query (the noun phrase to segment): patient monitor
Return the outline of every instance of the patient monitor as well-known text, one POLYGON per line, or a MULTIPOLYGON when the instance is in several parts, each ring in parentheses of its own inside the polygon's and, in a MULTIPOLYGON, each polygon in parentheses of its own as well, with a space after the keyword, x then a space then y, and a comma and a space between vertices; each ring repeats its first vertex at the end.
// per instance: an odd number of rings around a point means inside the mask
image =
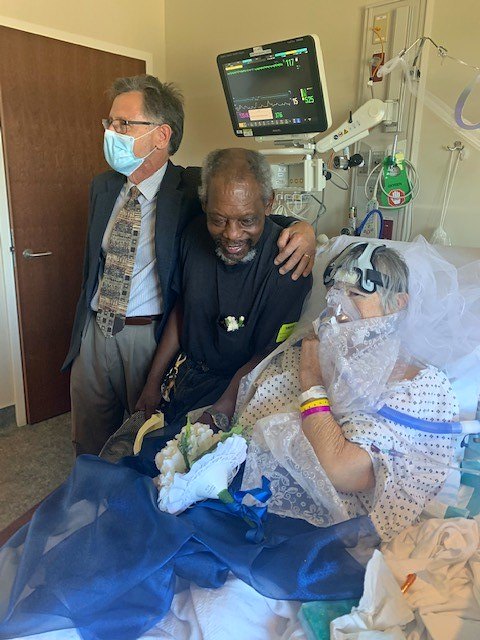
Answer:
MULTIPOLYGON (((302 192, 322 191, 325 185, 322 160, 315 157, 315 137, 330 127, 331 117, 322 54, 318 37, 314 35, 307 35, 228 53, 221 54, 216 58, 235 135, 239 137, 252 137, 259 141, 272 140, 276 148, 259 150, 266 155, 286 155, 302 157, 303 165, 302 192)), ((284 182, 273 172, 275 189, 289 188, 289 181, 284 182)), ((286 165, 275 165, 276 169, 286 169, 286 165)))
POLYGON ((253 137, 273 136, 277 139, 308 139, 330 127, 331 119, 322 54, 318 37, 314 35, 308 35, 222 54, 216 58, 235 134, 239 137, 253 137))

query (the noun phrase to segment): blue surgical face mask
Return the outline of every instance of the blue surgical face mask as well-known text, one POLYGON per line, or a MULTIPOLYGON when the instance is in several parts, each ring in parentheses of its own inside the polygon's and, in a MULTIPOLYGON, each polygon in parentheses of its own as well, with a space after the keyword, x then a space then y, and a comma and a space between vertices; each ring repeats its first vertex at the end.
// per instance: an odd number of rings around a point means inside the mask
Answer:
POLYGON ((155 146, 150 153, 143 157, 137 157, 134 153, 134 147, 135 141, 144 137, 156 130, 154 129, 136 138, 107 129, 104 134, 104 155, 106 160, 112 169, 128 177, 137 169, 138 169, 148 156, 155 151, 155 146))

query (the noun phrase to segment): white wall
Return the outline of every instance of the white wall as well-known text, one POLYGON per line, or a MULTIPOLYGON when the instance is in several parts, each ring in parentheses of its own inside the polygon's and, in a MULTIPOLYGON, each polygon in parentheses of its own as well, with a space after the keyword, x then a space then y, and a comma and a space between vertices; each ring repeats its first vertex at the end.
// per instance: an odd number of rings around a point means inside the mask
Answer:
MULTIPOLYGON (((308 33, 318 33, 322 45, 334 125, 338 125, 345 119, 349 109, 357 107, 358 84, 364 8, 377 3, 359 0, 264 0, 260 3, 253 0, 247 0, 240 5, 220 0, 166 0, 166 62, 168 79, 178 83, 184 91, 186 99, 186 123, 185 138, 176 160, 183 164, 199 164, 206 153, 213 148, 225 146, 248 146, 258 148, 256 143, 237 138, 233 134, 216 66, 216 57, 218 53, 308 33)), ((451 144, 458 137, 430 112, 424 111, 418 166, 421 178, 421 192, 415 205, 413 235, 421 232, 429 236, 439 213, 448 157, 441 145, 451 144)), ((446 47, 450 53, 480 66, 480 48, 478 44, 478 26, 480 22, 480 2, 476 0, 435 0, 431 37, 446 47)), ((480 174, 480 152, 470 149, 468 159, 460 168, 452 199, 452 210, 447 222, 447 229, 456 245, 480 246, 480 225, 476 220, 480 191, 476 177, 480 174)), ((428 88, 453 107, 457 96, 475 72, 446 61, 442 65, 432 50, 429 57, 428 88)), ((349 203, 346 194, 328 184, 325 193, 328 212, 321 220, 322 230, 330 235, 338 233, 349 203)), ((476 87, 476 96, 470 102, 465 114, 474 122, 480 121, 480 88, 476 87)))
MULTIPOLYGON (((459 166, 455 182, 445 228, 453 243, 461 246, 480 247, 479 199, 480 195, 480 152, 463 139, 429 110, 424 109, 418 167, 421 179, 421 190, 415 208, 413 234, 423 232, 428 238, 438 223, 444 190, 449 154, 445 147, 458 139, 465 143, 466 158, 459 166)), ((437 43, 446 47, 450 55, 480 67, 480 46, 478 36, 478 26, 480 22, 480 3, 476 0, 435 0, 431 37, 437 43)), ((433 47, 429 46, 429 56, 427 90, 453 108, 462 90, 468 85, 478 72, 437 55, 433 47)), ((480 89, 478 85, 466 105, 464 116, 474 123, 480 122, 480 89)))
POLYGON ((100 41, 105 41, 124 47, 150 52, 153 56, 153 72, 160 77, 165 76, 165 0, 140 0, 136 3, 126 0, 0 0, 0 25, 3 17, 31 23, 100 41))

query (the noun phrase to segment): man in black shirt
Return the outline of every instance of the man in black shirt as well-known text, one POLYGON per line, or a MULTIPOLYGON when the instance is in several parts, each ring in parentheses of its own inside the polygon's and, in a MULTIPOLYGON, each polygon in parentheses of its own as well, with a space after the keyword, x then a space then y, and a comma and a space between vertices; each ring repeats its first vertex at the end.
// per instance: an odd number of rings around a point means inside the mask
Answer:
POLYGON ((224 427, 232 417, 240 379, 290 334, 300 315, 304 299, 312 285, 312 275, 295 281, 280 274, 274 262, 281 228, 268 219, 273 200, 269 165, 261 154, 243 149, 226 149, 212 152, 203 164, 200 197, 207 217, 194 220, 183 234, 180 252, 180 267, 176 284, 180 299, 171 313, 159 344, 140 404, 153 410, 160 400, 159 390, 168 368, 177 357, 178 370, 168 403, 162 407, 170 435, 179 430, 188 411, 212 404, 211 412, 202 415, 201 421, 212 423, 221 415, 224 427))

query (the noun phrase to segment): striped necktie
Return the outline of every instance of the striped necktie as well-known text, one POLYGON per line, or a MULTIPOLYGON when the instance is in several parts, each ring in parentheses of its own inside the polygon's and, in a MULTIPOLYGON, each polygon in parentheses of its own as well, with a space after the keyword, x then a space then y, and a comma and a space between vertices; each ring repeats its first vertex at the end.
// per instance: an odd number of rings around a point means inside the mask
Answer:
POLYGON ((140 192, 136 186, 132 186, 127 200, 117 215, 110 235, 104 269, 103 276, 100 283, 99 299, 96 320, 105 337, 111 337, 123 329, 129 300, 130 289, 141 225, 141 209, 138 199, 140 192))

